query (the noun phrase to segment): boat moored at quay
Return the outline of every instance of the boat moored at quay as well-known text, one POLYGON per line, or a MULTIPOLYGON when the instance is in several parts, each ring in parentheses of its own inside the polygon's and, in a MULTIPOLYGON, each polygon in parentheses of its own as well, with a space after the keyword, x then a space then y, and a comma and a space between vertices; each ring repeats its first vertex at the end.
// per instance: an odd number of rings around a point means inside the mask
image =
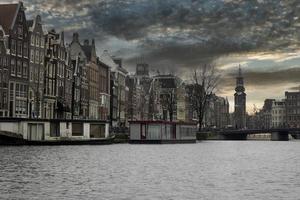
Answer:
POLYGON ((161 121, 130 121, 130 138, 129 142, 135 144, 161 144, 184 143, 195 143, 196 139, 197 125, 194 123, 179 122, 161 121))
POLYGON ((112 144, 114 138, 109 135, 109 121, 91 120, 67 120, 41 119, 10 118, 0 118, 0 145, 89 145, 112 144))

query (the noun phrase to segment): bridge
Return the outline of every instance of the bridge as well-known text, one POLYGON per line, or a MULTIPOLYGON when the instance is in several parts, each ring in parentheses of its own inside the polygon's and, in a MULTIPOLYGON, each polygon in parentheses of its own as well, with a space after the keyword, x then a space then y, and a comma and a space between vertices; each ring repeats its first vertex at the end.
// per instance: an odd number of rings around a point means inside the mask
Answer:
POLYGON ((290 133, 293 137, 298 138, 300 134, 300 128, 271 128, 269 129, 253 129, 229 130, 231 129, 220 130, 216 132, 218 135, 220 139, 227 140, 246 140, 248 135, 253 134, 266 133, 270 133, 271 135, 271 140, 276 141, 285 141, 289 140, 289 135, 290 133))

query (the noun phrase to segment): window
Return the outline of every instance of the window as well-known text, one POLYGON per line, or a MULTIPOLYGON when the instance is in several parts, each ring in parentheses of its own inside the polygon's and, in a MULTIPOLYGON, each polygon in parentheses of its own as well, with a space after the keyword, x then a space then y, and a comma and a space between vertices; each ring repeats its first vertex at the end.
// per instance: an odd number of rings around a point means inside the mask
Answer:
POLYGON ((22 43, 20 40, 19 42, 17 42, 18 49, 17 49, 19 57, 20 56, 22 56, 22 49, 23 51, 22 47, 22 43))
POLYGON ((33 69, 34 68, 30 67, 30 81, 33 81, 33 69))
POLYGON ((43 83, 44 75, 43 71, 41 69, 40 74, 40 83, 43 83))
POLYGON ((40 37, 39 39, 38 35, 35 37, 36 41, 35 42, 36 46, 39 46, 40 44, 40 39, 39 41, 40 37))
POLYGON ((28 45, 25 41, 24 46, 24 52, 23 53, 24 57, 28 57, 28 45))
POLYGON ((26 78, 28 77, 28 66, 26 62, 24 62, 23 65, 23 77, 26 78))
POLYGON ((22 64, 20 60, 17 60, 17 76, 21 76, 21 75, 22 71, 21 73, 22 65, 22 64))
POLYGON ((11 75, 15 75, 16 67, 15 58, 11 58, 11 75))
POLYGON ((31 45, 34 45, 35 39, 34 35, 32 33, 31 38, 31 45))
POLYGON ((16 97, 19 97, 20 96, 20 92, 19 85, 17 82, 16 86, 16 90, 15 88, 16 92, 16 97))
POLYGON ((43 64, 44 58, 44 53, 42 51, 40 54, 40 64, 43 64))
POLYGON ((30 53, 31 57, 30 60, 33 64, 34 60, 34 51, 35 50, 31 49, 30 53))
POLYGON ((3 61, 3 65, 4 67, 8 66, 8 58, 6 58, 4 57, 3 61))
POLYGON ((42 36, 40 40, 41 42, 40 41, 40 45, 43 49, 44 45, 44 37, 42 36))
POLYGON ((18 19, 20 23, 21 22, 23 21, 23 17, 21 13, 18 15, 18 19))
POLYGON ((11 52, 12 54, 16 54, 16 42, 13 38, 11 41, 11 52))
POLYGON ((39 63, 39 51, 36 51, 35 59, 35 63, 39 63))
POLYGON ((18 37, 21 38, 23 37, 23 30, 22 26, 19 26, 18 29, 18 37))

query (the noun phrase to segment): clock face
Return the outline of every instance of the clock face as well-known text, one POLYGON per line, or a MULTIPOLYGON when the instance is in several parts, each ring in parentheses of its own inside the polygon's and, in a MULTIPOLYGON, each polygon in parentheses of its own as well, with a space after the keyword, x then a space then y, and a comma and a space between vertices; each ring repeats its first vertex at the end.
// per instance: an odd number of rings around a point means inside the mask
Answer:
POLYGON ((242 86, 237 86, 235 90, 238 92, 244 92, 245 90, 246 89, 242 86))

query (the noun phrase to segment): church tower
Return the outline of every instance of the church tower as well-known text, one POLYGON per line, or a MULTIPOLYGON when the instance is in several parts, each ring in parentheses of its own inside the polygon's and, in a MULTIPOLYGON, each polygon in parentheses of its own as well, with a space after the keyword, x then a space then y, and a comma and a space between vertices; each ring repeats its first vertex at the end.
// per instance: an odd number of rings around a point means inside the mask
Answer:
POLYGON ((234 110, 234 118, 235 124, 234 124, 236 129, 242 129, 246 127, 246 97, 244 85, 244 79, 242 75, 241 67, 239 66, 238 76, 236 78, 236 85, 234 97, 234 101, 235 105, 234 110))

